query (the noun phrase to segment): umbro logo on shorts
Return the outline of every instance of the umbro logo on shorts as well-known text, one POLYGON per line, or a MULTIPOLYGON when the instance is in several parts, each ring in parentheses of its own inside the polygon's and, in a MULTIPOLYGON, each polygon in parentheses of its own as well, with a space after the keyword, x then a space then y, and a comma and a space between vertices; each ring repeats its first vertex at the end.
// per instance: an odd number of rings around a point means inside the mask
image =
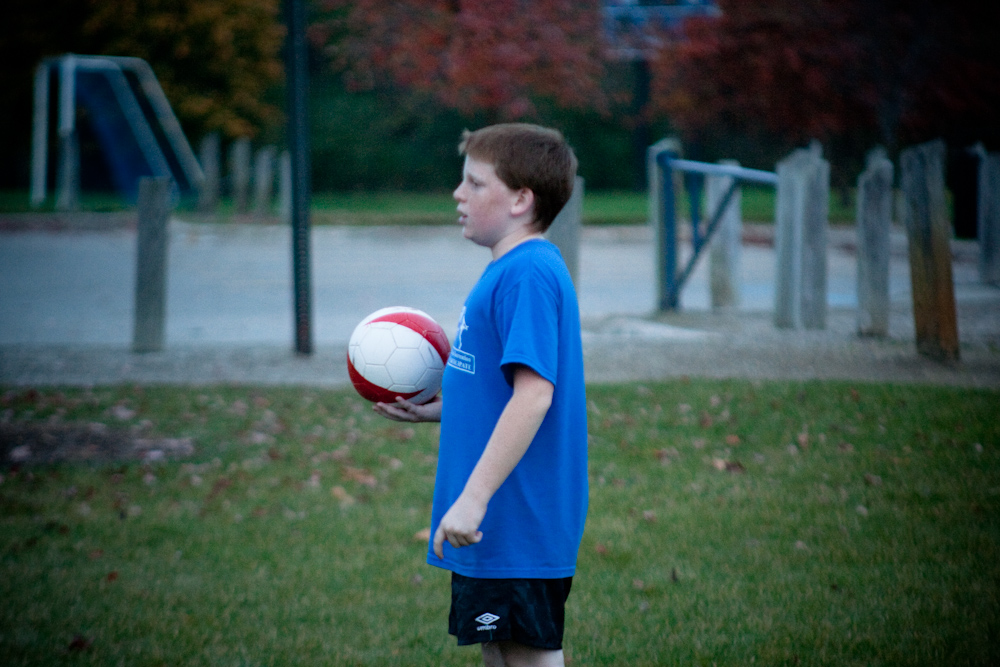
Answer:
POLYGON ((477 622, 481 624, 477 629, 477 631, 497 630, 497 628, 493 623, 501 617, 488 612, 483 614, 473 619, 477 622))

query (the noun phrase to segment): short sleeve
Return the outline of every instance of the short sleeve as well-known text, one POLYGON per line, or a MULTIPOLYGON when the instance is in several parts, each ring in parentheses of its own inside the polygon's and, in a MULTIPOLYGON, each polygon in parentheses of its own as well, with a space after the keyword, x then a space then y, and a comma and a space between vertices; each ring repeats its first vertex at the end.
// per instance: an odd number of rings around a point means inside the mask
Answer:
POLYGON ((495 311, 496 325, 503 349, 500 365, 508 384, 513 384, 513 367, 519 364, 527 366, 555 385, 558 368, 558 328, 559 324, 558 301, 553 285, 553 278, 533 265, 526 271, 498 297, 495 311))

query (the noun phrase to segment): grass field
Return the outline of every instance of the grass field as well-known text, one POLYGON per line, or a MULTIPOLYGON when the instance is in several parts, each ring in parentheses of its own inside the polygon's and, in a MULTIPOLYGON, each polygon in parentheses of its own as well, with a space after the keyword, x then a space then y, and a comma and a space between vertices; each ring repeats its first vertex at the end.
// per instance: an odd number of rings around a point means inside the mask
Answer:
MULTIPOLYGON (((1000 392, 890 385, 690 380, 589 387, 591 508, 568 612, 567 655, 571 665, 994 665, 1000 661, 1000 392)), ((471 665, 479 660, 475 649, 458 649, 446 634, 447 574, 425 564, 425 539, 436 458, 436 426, 403 427, 377 418, 353 392, 249 387, 38 389, 0 389, 0 427, 100 424, 105 435, 190 442, 195 452, 183 460, 0 466, 0 661, 1 665, 471 665)), ((32 460, 23 448, 14 457, 32 460)))
MULTIPOLYGON (((432 225, 451 224, 455 222, 455 203, 449 193, 323 193, 312 194, 311 222, 320 225, 432 225)), ((618 225, 645 224, 648 218, 648 198, 646 193, 619 191, 587 191, 584 198, 583 224, 594 225, 618 225)), ((770 222, 774 220, 774 188, 748 186, 743 189, 742 198, 743 219, 748 222, 770 222)), ((129 208, 125 202, 112 194, 90 193, 82 196, 81 209, 92 211, 120 211, 129 208)), ((836 195, 830 198, 830 221, 834 224, 852 224, 855 216, 853 200, 844 202, 836 195)), ((0 192, 0 214, 30 211, 27 192, 0 192)), ((224 199, 214 220, 231 220, 233 216, 232 202, 224 199)), ((201 215, 194 215, 193 202, 182 202, 180 212, 203 220, 201 215)), ((687 197, 678 197, 679 215, 686 217, 688 213, 687 197)), ((42 210, 51 211, 54 203, 50 200, 42 210)))

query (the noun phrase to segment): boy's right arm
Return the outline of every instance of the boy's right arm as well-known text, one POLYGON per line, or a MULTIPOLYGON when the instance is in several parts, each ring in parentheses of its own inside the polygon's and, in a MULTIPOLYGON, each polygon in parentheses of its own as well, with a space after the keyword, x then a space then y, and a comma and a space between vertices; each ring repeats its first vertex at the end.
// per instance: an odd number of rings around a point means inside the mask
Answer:
POLYGON ((373 410, 382 416, 395 421, 408 422, 441 422, 442 397, 438 395, 428 403, 418 405, 398 396, 395 403, 378 402, 373 406, 373 410))

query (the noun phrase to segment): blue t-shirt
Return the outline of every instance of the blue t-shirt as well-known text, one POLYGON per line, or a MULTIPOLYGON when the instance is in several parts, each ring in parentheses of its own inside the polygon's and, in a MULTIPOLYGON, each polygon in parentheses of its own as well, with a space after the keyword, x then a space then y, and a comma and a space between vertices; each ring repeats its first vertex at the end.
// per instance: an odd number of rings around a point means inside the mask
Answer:
POLYGON ((587 422, 582 348, 578 305, 571 278, 557 248, 546 240, 533 240, 520 244, 488 266, 467 298, 442 384, 443 402, 439 456, 432 514, 432 536, 442 517, 459 496, 487 444, 500 415, 512 395, 513 365, 524 364, 555 385, 552 404, 527 452, 490 501, 481 529, 484 538, 477 544, 455 550, 445 541, 443 561, 429 549, 428 563, 468 576, 482 578, 563 578, 574 574, 588 504, 587 422))

